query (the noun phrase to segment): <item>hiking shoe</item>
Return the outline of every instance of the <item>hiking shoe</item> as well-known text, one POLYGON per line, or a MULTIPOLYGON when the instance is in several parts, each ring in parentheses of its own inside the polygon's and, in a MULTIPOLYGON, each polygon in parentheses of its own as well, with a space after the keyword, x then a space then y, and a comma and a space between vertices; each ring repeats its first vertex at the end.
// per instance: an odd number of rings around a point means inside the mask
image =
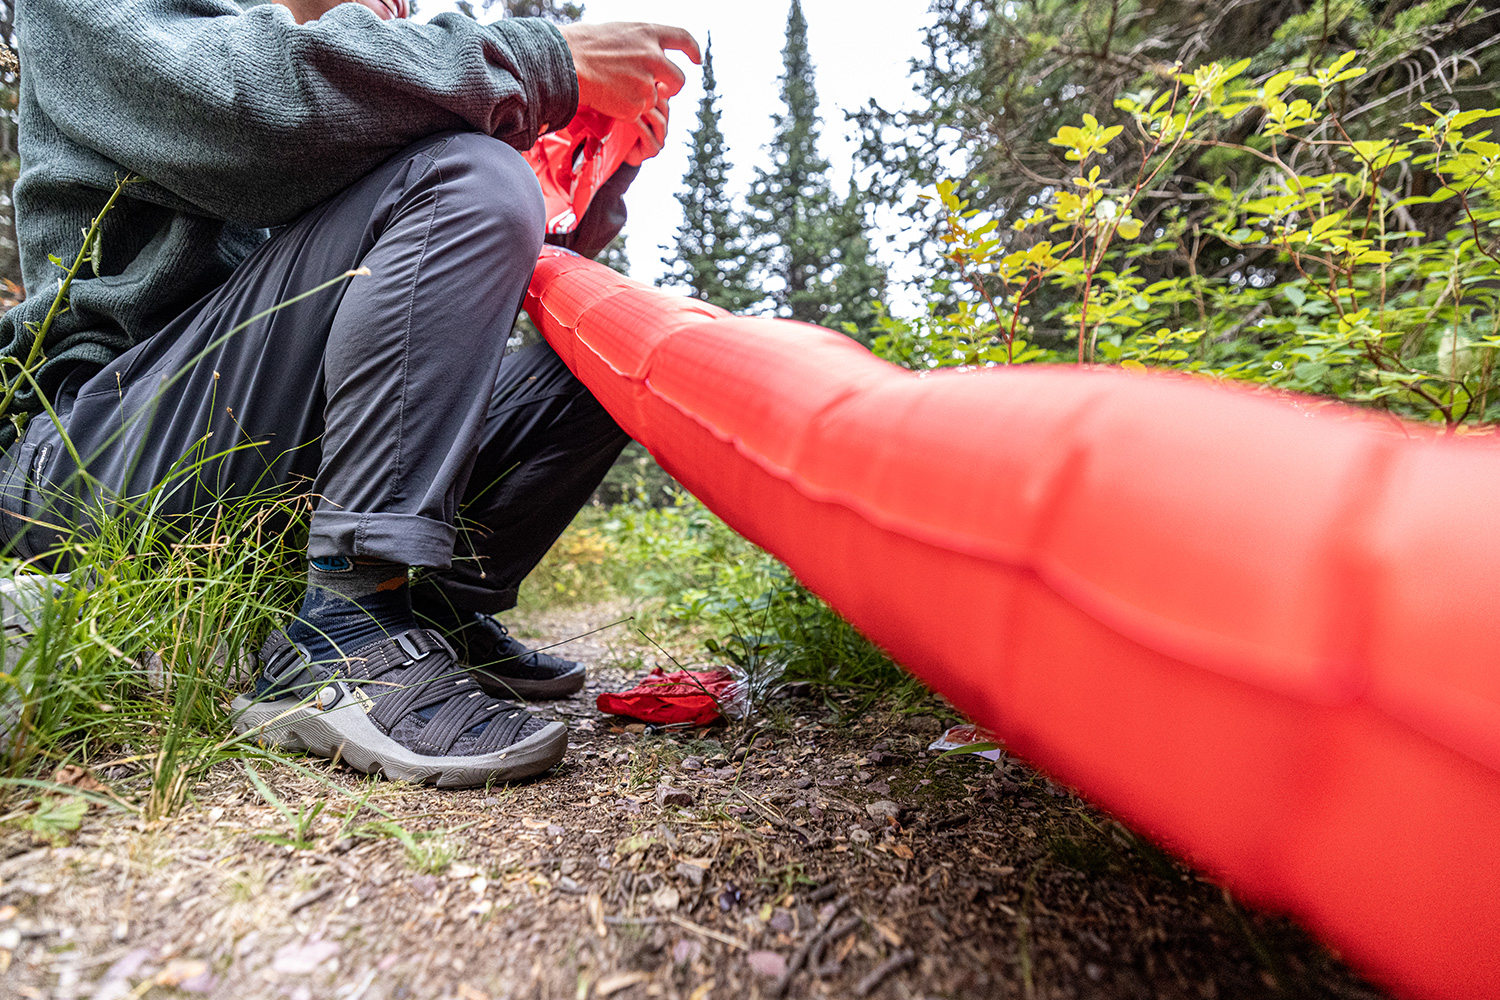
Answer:
POLYGON ((563 758, 568 740, 564 724, 539 720, 518 706, 490 698, 456 662, 453 650, 436 631, 413 629, 363 647, 345 659, 326 664, 310 662, 304 650, 278 631, 271 634, 261 652, 262 676, 254 691, 233 700, 234 728, 237 733, 259 733, 269 744, 343 761, 360 771, 415 782, 430 782, 440 787, 467 787, 531 776, 544 772, 563 758))
POLYGON ((471 623, 459 630, 454 636, 459 661, 470 666, 472 675, 485 692, 496 697, 517 697, 530 700, 563 698, 579 691, 585 683, 586 670, 583 664, 529 648, 511 636, 504 625, 491 615, 475 615, 471 623))

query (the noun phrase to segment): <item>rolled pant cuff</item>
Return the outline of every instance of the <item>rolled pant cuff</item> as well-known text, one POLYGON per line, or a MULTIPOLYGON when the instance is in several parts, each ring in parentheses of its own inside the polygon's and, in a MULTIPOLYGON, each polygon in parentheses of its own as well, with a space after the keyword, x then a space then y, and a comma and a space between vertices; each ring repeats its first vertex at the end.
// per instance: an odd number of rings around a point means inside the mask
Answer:
POLYGON ((340 555, 375 559, 412 566, 445 569, 451 566, 457 530, 446 522, 416 515, 388 513, 363 513, 319 510, 314 512, 310 528, 308 551, 309 557, 322 558, 340 555))

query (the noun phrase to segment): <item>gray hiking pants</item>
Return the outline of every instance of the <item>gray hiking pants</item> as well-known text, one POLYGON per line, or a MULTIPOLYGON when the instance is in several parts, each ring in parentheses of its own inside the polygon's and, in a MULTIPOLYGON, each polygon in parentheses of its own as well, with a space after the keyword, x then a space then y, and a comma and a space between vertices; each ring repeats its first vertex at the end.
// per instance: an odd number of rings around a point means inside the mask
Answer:
POLYGON ((104 511, 127 509, 148 492, 155 517, 204 517, 222 503, 295 490, 312 495, 309 555, 366 557, 431 568, 445 596, 457 609, 490 613, 514 606, 516 588, 591 494, 628 438, 545 344, 502 356, 542 241, 543 206, 537 181, 521 156, 498 140, 470 132, 435 136, 413 146, 261 245, 220 288, 103 370, 68 380, 54 402, 58 420, 39 414, 0 463, 0 544, 23 558, 43 556, 60 542, 59 526, 86 527, 104 511), (252 321, 258 314, 359 266, 370 270, 252 321), (62 435, 66 435, 88 474, 82 477, 62 435))

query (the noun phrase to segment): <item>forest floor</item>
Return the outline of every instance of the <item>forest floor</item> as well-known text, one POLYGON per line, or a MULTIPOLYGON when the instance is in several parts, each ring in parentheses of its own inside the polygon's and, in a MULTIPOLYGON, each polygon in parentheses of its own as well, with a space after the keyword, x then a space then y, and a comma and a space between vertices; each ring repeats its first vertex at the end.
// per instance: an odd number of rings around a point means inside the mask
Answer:
MULTIPOLYGON (((590 998, 701 1000, 726 997, 1043 998, 1382 997, 1289 921, 1249 909, 1019 761, 937 756, 926 747, 953 718, 939 701, 902 712, 879 707, 851 715, 823 696, 782 698, 755 725, 656 735, 599 714, 592 704, 599 691, 625 689, 660 655, 620 628, 573 641, 562 652, 591 664, 587 691, 535 709, 573 727, 568 758, 546 777, 518 785, 454 792, 373 780, 321 762, 256 771, 271 793, 259 790, 240 761, 216 766, 177 816, 149 824, 130 811, 94 808, 64 844, 40 845, 14 827, 0 832, 0 996, 120 1000, 188 995, 299 1000, 590 998)), ((535 643, 567 638, 619 617, 617 604, 538 613, 517 632, 535 643)), ((140 779, 125 763, 98 775, 126 800, 140 779)))

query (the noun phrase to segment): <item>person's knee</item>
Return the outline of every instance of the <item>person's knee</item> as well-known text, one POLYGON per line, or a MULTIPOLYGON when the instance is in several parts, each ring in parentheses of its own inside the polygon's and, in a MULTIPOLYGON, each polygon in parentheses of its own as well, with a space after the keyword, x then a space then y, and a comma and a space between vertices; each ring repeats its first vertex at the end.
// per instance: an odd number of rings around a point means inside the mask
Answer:
POLYGON ((545 207, 539 183, 529 164, 521 154, 501 141, 479 133, 459 133, 450 137, 437 158, 443 184, 455 202, 454 210, 476 226, 471 238, 480 239, 486 234, 518 249, 530 246, 532 258, 541 247, 545 222, 545 207))

